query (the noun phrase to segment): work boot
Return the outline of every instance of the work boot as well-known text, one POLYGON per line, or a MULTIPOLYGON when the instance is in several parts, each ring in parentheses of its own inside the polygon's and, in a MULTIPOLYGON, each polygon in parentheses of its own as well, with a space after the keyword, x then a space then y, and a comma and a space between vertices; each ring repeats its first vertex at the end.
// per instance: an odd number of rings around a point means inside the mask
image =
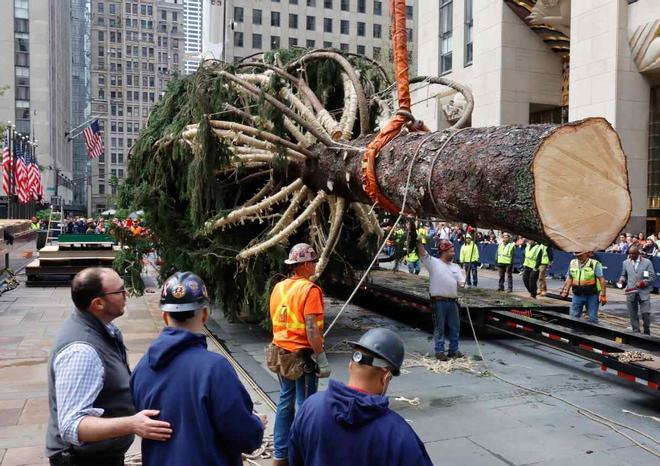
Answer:
POLYGON ((650 336, 650 329, 644 329, 643 333, 650 336))
POLYGON ((288 460, 289 459, 273 459, 273 461, 272 466, 287 466, 289 465, 288 460))
POLYGON ((448 359, 444 352, 436 352, 435 355, 436 360, 441 361, 447 361, 448 359))
POLYGON ((504 288, 498 288, 499 293, 500 292, 504 292, 504 288))
POLYGON ((507 289, 507 293, 511 293, 514 291, 511 289, 507 289))
POLYGON ((461 358, 465 356, 458 350, 454 352, 450 351, 448 354, 448 358, 453 359, 461 358))

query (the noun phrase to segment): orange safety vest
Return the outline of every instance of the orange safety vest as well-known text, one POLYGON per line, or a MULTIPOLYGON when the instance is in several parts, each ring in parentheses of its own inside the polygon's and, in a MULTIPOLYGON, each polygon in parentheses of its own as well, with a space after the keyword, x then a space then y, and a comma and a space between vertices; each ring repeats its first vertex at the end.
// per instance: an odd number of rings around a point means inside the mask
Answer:
MULTIPOLYGON (((292 352, 305 348, 311 348, 305 329, 304 312, 305 303, 309 292, 313 287, 319 287, 312 282, 303 278, 298 277, 287 279, 275 285, 270 297, 270 314, 273 331, 273 344, 279 347, 292 352)), ((325 316, 321 313, 316 315, 316 323, 322 335, 325 316)))

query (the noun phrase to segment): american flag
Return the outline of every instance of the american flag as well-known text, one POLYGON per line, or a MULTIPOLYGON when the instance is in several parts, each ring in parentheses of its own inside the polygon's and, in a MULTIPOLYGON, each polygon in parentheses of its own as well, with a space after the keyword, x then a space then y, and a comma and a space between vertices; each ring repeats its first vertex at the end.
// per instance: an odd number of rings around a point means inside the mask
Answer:
POLYGON ((90 126, 84 129, 83 133, 87 147, 90 158, 98 158, 104 152, 103 141, 103 136, 98 123, 98 118, 90 124, 90 126))
POLYGON ((41 178, 41 174, 37 163, 35 159, 31 156, 28 163, 27 169, 28 187, 28 196, 32 198, 37 201, 42 193, 41 178))
POLYGON ((25 146, 19 144, 19 150, 16 154, 16 193, 18 196, 19 203, 25 203, 29 202, 30 198, 27 167, 25 160, 26 153, 25 146))
POLYGON ((3 187, 4 191, 7 196, 11 195, 10 165, 11 159, 10 160, 9 137, 9 130, 7 129, 5 137, 5 146, 3 150, 2 160, 3 180, 3 187))

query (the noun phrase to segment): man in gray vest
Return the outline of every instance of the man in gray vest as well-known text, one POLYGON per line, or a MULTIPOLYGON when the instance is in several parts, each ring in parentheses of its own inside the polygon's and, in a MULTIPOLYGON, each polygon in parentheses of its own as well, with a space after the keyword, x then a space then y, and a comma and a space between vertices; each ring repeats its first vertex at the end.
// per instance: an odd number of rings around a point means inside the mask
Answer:
POLYGON ((145 410, 136 414, 130 390, 130 371, 121 332, 110 322, 124 314, 127 293, 122 278, 110 268, 88 268, 78 273, 71 283, 71 293, 75 309, 59 330, 48 364, 49 396, 49 420, 46 438, 46 453, 51 465, 100 466, 118 466, 124 464, 124 456, 136 434, 144 438, 164 441, 170 439, 171 431, 169 423, 151 419, 160 413, 155 410, 145 410))
POLYGON ((650 295, 656 276, 652 262, 650 260, 640 256, 638 245, 633 245, 628 250, 628 258, 623 262, 622 269, 622 274, 617 284, 620 288, 626 285, 626 302, 633 332, 640 332, 638 312, 641 312, 643 324, 643 330, 645 334, 650 335, 651 314, 650 295))

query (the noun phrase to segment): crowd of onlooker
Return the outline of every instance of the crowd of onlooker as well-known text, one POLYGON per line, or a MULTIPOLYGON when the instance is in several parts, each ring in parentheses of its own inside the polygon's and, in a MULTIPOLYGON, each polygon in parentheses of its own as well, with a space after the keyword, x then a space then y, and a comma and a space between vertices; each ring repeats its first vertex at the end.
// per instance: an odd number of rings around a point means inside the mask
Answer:
POLYGON ((110 232, 111 225, 116 225, 121 227, 130 229, 136 236, 143 234, 145 230, 144 222, 139 219, 134 219, 128 218, 123 220, 115 217, 111 221, 102 217, 95 218, 73 217, 69 216, 63 221, 63 233, 70 234, 105 234, 110 232))
POLYGON ((611 246, 606 249, 606 252, 618 253, 623 254, 627 254, 629 248, 633 245, 637 245, 641 253, 648 257, 659 255, 660 249, 660 233, 656 234, 652 234, 646 237, 642 232, 635 236, 630 233, 621 233, 615 242, 611 246))

